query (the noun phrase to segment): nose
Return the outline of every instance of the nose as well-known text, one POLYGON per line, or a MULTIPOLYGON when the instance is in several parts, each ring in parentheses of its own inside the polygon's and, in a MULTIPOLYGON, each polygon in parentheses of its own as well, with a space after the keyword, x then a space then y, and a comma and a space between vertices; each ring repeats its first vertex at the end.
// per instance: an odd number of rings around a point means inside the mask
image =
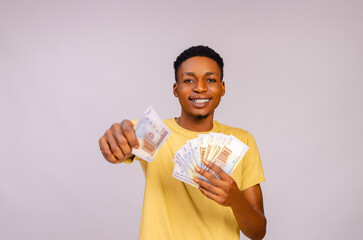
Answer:
POLYGON ((194 91, 199 93, 206 92, 207 90, 207 86, 206 82, 200 79, 199 81, 198 79, 194 88, 194 91))

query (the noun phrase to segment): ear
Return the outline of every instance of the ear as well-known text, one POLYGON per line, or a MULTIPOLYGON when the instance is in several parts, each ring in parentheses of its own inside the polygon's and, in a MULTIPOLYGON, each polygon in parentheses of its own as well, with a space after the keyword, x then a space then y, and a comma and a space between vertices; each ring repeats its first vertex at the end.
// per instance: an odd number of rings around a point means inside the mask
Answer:
POLYGON ((225 92, 225 83, 223 80, 221 83, 221 96, 224 96, 225 92))
POLYGON ((179 97, 178 90, 178 83, 174 83, 173 86, 173 92, 175 97, 179 97))

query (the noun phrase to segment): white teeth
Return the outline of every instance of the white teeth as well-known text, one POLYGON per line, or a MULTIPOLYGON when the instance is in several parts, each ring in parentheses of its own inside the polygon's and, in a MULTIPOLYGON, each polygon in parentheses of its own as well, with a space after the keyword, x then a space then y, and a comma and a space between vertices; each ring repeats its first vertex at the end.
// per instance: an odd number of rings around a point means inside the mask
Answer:
POLYGON ((209 99, 194 99, 192 100, 196 103, 205 103, 209 101, 209 99))

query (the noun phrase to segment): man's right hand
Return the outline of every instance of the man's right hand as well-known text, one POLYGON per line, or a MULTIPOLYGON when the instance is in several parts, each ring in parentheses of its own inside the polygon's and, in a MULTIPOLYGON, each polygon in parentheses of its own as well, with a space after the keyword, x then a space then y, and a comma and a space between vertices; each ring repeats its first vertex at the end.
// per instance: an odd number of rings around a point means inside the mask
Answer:
POLYGON ((131 121, 126 119, 119 123, 114 123, 105 133, 99 140, 100 149, 105 159, 111 163, 120 163, 133 156, 131 152, 133 148, 138 148, 139 144, 134 130, 134 126, 131 121))

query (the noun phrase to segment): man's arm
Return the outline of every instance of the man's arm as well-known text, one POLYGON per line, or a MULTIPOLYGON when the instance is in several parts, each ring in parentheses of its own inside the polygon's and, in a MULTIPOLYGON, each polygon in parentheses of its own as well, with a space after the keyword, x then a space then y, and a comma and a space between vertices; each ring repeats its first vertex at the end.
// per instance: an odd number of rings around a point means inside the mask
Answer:
POLYGON ((264 215, 262 192, 260 186, 256 185, 243 191, 239 189, 235 181, 218 166, 209 162, 205 162, 206 166, 214 171, 221 178, 219 179, 209 172, 199 168, 195 168, 197 172, 202 175, 214 184, 214 186, 198 178, 194 178, 194 181, 200 185, 199 189, 205 196, 213 200, 221 205, 231 207, 239 226, 244 235, 251 239, 263 239, 266 232, 266 219, 264 215))
POLYGON ((262 192, 259 184, 251 187, 243 191, 242 195, 235 205, 231 206, 234 216, 235 216, 241 230, 245 235, 252 239, 262 239, 265 235, 266 231, 266 227, 267 221, 264 215, 263 205, 262 192))

